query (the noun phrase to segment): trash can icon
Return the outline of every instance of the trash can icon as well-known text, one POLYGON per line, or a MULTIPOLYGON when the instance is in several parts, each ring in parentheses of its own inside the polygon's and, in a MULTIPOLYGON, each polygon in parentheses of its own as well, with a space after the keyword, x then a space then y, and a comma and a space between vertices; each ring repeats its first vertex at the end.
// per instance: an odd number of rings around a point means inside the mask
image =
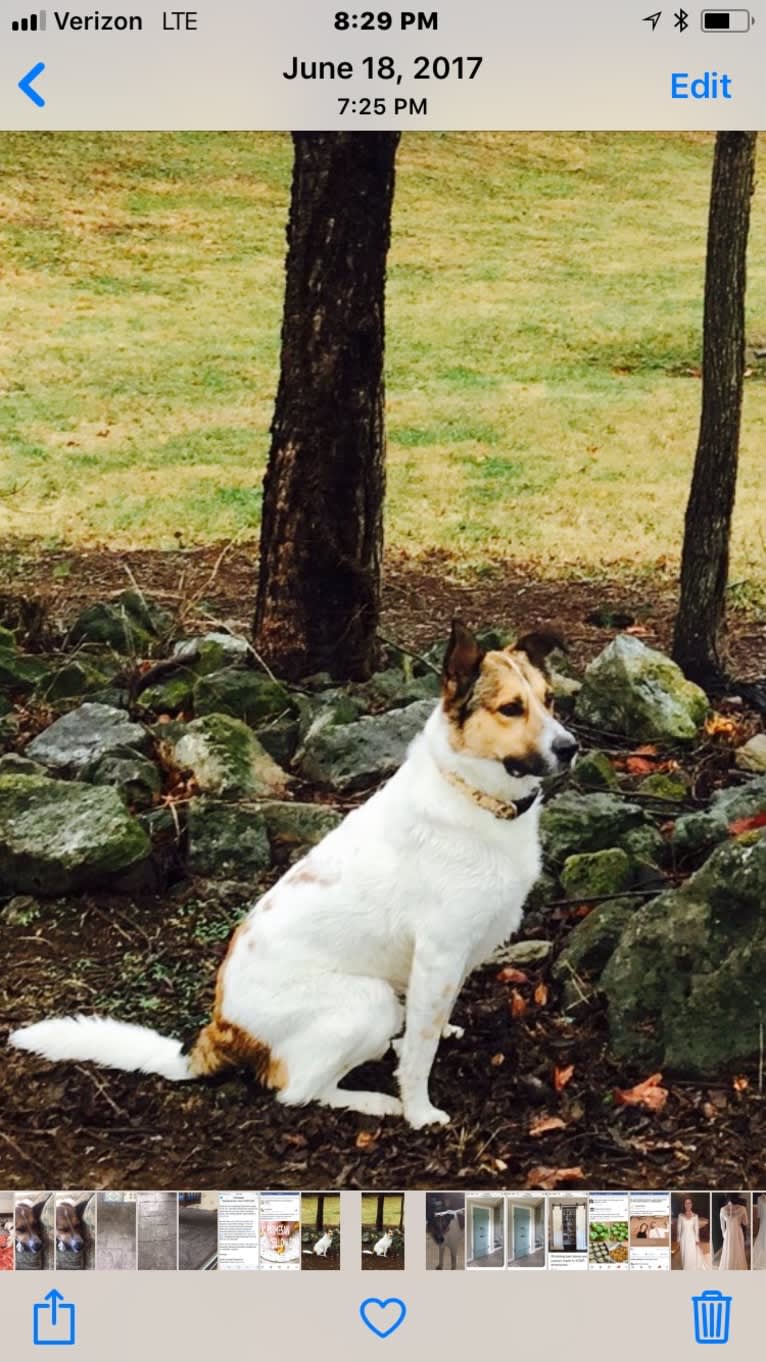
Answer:
POLYGON ((703 1292, 698 1296, 692 1296, 694 1315, 694 1330, 695 1342, 699 1344, 726 1344, 729 1338, 732 1297, 726 1295, 715 1288, 703 1292))

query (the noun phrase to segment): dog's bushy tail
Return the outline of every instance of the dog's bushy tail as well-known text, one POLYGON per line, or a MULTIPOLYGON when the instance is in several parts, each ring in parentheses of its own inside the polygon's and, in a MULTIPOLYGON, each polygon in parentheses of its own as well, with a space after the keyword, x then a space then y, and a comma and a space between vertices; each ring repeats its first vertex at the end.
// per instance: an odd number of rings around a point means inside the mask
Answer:
POLYGON ((9 1045, 37 1054, 51 1061, 88 1061, 123 1071, 156 1074, 172 1081, 180 1081, 195 1077, 188 1055, 183 1052, 181 1041, 165 1036, 149 1028, 102 1017, 77 1015, 69 1017, 53 1018, 15 1030, 9 1037, 9 1045))

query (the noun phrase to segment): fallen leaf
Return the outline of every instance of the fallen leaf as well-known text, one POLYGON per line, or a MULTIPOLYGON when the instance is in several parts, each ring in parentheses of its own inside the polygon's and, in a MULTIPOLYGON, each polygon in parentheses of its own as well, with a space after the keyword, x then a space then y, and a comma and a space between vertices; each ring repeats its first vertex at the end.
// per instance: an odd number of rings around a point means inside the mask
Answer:
POLYGON ((492 1067, 500 1067, 505 1061, 505 1056, 501 1051, 492 1056, 490 1062, 492 1067))
POLYGON ((658 749, 656 745, 652 743, 647 743, 641 745, 633 750, 633 754, 639 756, 658 756, 658 749))
POLYGON ((508 1165, 504 1160, 500 1158, 496 1158, 494 1162, 495 1162, 495 1167, 497 1171, 502 1172, 507 1171, 508 1165))
POLYGON ((575 1069, 574 1064, 560 1068, 554 1066, 554 1088, 557 1093, 562 1091, 570 1081, 574 1073, 575 1069))
POLYGON ((650 1110, 659 1112, 663 1109, 668 1097, 668 1090, 659 1086, 663 1074, 657 1073, 628 1090, 614 1090, 614 1100, 619 1105, 630 1105, 643 1106, 650 1110))
POLYGON ((625 770, 631 775, 642 775, 654 773, 656 769, 656 763, 641 756, 629 756, 625 762, 625 770))
POLYGON ((740 725, 736 719, 724 715, 714 711, 705 721, 704 730, 707 735, 734 738, 738 737, 740 730, 740 725))
POLYGON ((537 1137, 549 1131, 566 1128, 566 1122, 560 1117, 556 1117, 542 1116, 530 1124, 529 1132, 530 1136, 537 1137))
POLYGON ((511 997, 511 1014, 513 1018, 522 1017, 528 1009, 528 1004, 524 997, 519 993, 517 989, 513 989, 511 997))
POLYGON ((736 1092, 745 1092, 749 1087, 749 1081, 747 1077, 743 1076, 738 1076, 734 1078, 732 1086, 736 1092))
POLYGON ((540 1006, 545 1006, 548 1000, 548 986, 543 982, 539 982, 534 991, 534 1002, 540 1006))
POLYGON ((509 966, 501 970, 497 976, 497 981, 505 983, 510 983, 525 984, 529 982, 527 975, 522 971, 509 966))
POLYGON ((555 1168, 544 1166, 540 1166, 531 1170, 527 1178, 526 1184, 527 1188, 534 1188, 538 1187, 548 1190, 552 1190, 562 1182, 582 1180, 584 1176, 582 1168, 578 1166, 567 1168, 555 1168))
POLYGON ((356 1138, 355 1143, 356 1148, 362 1150, 366 1150, 374 1148, 377 1143, 377 1131, 373 1132, 368 1130, 360 1130, 356 1138))
POLYGON ((729 833, 733 836, 739 836, 745 833, 759 829, 766 826, 766 812, 762 812, 749 817, 738 819, 729 824, 729 833))
POLYGON ((649 630, 643 626, 639 625, 633 625, 627 627, 624 632, 633 636, 645 636, 649 634, 649 630))

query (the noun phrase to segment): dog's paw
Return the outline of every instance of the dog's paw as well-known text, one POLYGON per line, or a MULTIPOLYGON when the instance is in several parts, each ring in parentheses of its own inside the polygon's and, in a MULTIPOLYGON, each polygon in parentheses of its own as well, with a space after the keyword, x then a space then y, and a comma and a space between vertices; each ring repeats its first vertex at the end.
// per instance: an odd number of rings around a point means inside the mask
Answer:
POLYGON ((442 1030, 442 1039, 461 1039, 465 1036, 465 1031, 463 1027, 458 1026, 447 1023, 442 1030))
POLYGON ((431 1105, 421 1108, 417 1108, 405 1112, 405 1116, 410 1127, 417 1130, 429 1125, 447 1125, 451 1118, 447 1113, 431 1105))

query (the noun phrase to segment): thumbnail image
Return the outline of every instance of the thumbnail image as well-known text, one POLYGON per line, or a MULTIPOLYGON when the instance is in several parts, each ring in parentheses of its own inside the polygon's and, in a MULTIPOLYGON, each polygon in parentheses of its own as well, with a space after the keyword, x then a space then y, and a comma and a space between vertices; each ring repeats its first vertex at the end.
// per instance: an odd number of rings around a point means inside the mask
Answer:
POLYGON ((14 1251, 13 1247, 14 1233, 14 1194, 10 1192, 0 1192, 0 1271, 8 1271, 13 1269, 14 1251))
POLYGON ((262 1193, 260 1199, 260 1268, 264 1270, 299 1270, 301 1266, 301 1210, 299 1193, 262 1193))
POLYGON ((630 1231, 629 1248, 631 1268, 637 1270, 654 1270, 667 1271, 670 1267, 670 1197, 667 1192, 630 1193, 630 1231))
POLYGON ((547 1200, 548 1238, 547 1244, 549 1269, 559 1270, 570 1269, 588 1269, 587 1197, 581 1194, 564 1192, 551 1194, 547 1200))
POLYGON ((363 1193, 361 1211, 361 1265, 363 1270, 403 1270, 405 1263, 404 1214, 404 1193, 375 1194, 363 1193))
POLYGON ((137 1203, 137 1270, 176 1270, 178 1266, 178 1199, 174 1192, 138 1192, 137 1203))
POLYGON ((210 1191, 194 1192, 178 1192, 178 1269, 183 1270, 217 1270, 218 1240, 218 1193, 210 1191))
POLYGON ((55 1263, 56 1270, 93 1270, 95 1266, 96 1216, 96 1193, 83 1191, 55 1193, 55 1242, 56 1246, 55 1263))
POLYGON ((588 1259, 590 1267, 597 1270, 628 1270, 630 1257, 629 1242, 629 1196, 625 1193, 593 1193, 589 1195, 588 1210, 588 1259))
POLYGON ((53 1192, 34 1191, 16 1193, 14 1197, 14 1260, 16 1270, 52 1270, 55 1265, 55 1200, 53 1192))
POLYGON ((751 1257, 750 1195, 740 1192, 712 1193, 711 1204, 711 1259, 713 1270, 749 1270, 751 1257))
POLYGON ((711 1266, 711 1217, 710 1194, 706 1192, 677 1193, 671 1195, 671 1269, 676 1270, 709 1270, 711 1266))
POLYGON ((512 1268, 542 1268, 546 1267, 545 1234, 546 1205, 544 1194, 528 1193, 513 1193, 507 1197, 507 1267, 512 1268))
POLYGON ((341 1207, 340 1195, 335 1193, 322 1193, 318 1194, 302 1193, 301 1198, 301 1241, 303 1270, 339 1270, 341 1263, 340 1226, 341 1207))
POLYGON ((465 1266, 465 1196, 461 1193, 428 1192, 426 1196, 426 1270, 462 1270, 465 1266))
POLYGON ((252 1191, 219 1192, 218 1215, 218 1271, 256 1270, 259 1264, 259 1193, 252 1191))
POLYGON ((753 1192, 752 1197, 752 1254, 751 1265, 753 1270, 766 1270, 766 1192, 753 1192))
POLYGON ((647 1217, 639 1214, 630 1216, 630 1246, 643 1247, 653 1244, 661 1246, 669 1244, 669 1216, 651 1216, 647 1217))
POLYGON ((501 1195, 489 1194, 470 1194, 466 1196, 466 1265, 468 1269, 501 1268, 505 1267, 505 1240, 504 1236, 505 1198, 501 1195))
POLYGON ((97 1193, 96 1222, 96 1243, 95 1266, 99 1271, 136 1270, 137 1248, 137 1229, 136 1192, 116 1192, 110 1191, 97 1193))

